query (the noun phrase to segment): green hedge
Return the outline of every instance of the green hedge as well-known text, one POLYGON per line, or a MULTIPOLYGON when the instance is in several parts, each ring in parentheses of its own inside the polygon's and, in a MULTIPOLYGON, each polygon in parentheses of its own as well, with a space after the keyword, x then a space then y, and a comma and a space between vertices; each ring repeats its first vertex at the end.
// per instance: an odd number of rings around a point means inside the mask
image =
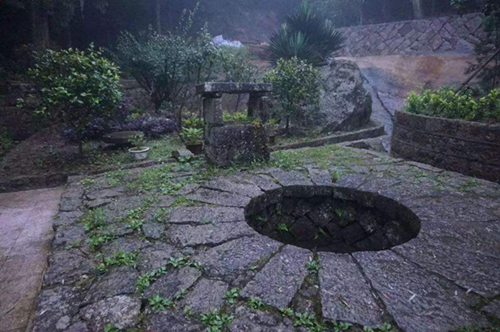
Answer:
POLYGON ((432 90, 426 89, 420 94, 413 92, 409 94, 405 110, 410 113, 436 117, 440 117, 452 119, 461 119, 469 121, 477 121, 481 122, 496 123, 500 122, 500 90, 491 90, 488 95, 481 97, 475 98, 468 92, 461 94, 455 93, 453 89, 449 87, 444 87, 438 90, 432 90))

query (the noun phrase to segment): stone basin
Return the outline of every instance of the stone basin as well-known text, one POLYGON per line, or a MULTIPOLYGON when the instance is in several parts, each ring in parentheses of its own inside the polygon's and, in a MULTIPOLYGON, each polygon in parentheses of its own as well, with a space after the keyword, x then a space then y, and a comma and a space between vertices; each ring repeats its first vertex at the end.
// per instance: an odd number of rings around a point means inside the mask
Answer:
POLYGON ((132 139, 137 136, 143 136, 144 134, 143 132, 139 131, 123 131, 119 132, 115 132, 105 135, 102 137, 102 141, 109 144, 120 145, 127 145, 131 144, 131 139, 132 139))
POLYGON ((359 251, 375 251, 386 250, 407 242, 418 235, 421 225, 419 218, 409 209, 403 205, 389 198, 374 193, 364 192, 348 188, 308 186, 292 186, 269 191, 264 194, 253 199, 246 209, 246 219, 248 224, 259 233, 281 242, 312 250, 341 253, 351 253, 359 251))

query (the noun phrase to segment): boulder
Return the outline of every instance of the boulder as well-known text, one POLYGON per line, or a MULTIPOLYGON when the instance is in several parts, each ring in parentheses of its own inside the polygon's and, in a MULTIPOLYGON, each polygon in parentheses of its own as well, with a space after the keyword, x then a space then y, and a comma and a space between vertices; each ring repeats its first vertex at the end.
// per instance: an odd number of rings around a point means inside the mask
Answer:
POLYGON ((321 68, 321 72, 323 80, 323 88, 320 100, 320 114, 321 120, 320 129, 324 132, 349 131, 356 130, 368 124, 372 111, 372 100, 371 95, 367 92, 363 86, 363 79, 359 68, 355 62, 344 60, 336 60, 321 68))

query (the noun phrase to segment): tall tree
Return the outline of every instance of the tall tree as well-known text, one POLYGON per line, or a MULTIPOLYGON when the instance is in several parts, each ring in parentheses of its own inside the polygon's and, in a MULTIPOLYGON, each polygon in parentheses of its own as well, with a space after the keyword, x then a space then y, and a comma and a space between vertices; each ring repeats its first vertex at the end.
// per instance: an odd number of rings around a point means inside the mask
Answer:
POLYGON ((47 8, 43 0, 29 0, 29 8, 31 21, 32 33, 32 42, 38 50, 43 50, 48 48, 50 42, 49 27, 49 17, 48 13, 47 8))
POLYGON ((416 19, 420 19, 424 17, 423 12, 423 7, 422 0, 410 0, 412 1, 414 16, 416 19))

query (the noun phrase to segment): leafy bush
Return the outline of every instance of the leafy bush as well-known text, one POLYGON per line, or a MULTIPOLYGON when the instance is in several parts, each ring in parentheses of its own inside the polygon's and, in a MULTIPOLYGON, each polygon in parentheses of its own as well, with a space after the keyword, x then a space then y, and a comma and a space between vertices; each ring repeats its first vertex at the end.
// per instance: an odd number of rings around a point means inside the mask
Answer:
POLYGON ((182 137, 186 145, 195 145, 200 143, 203 135, 203 131, 202 129, 194 128, 184 128, 182 133, 182 137))
POLYGON ((500 121, 500 90, 492 90, 485 96, 475 99, 469 91, 463 94, 457 94, 451 87, 444 87, 436 91, 426 89, 420 94, 413 92, 409 94, 405 110, 411 113, 453 119, 461 119, 471 121, 497 122, 500 121))
POLYGON ((217 55, 217 47, 211 43, 211 37, 206 28, 201 29, 193 38, 190 34, 195 11, 191 12, 185 12, 176 30, 165 35, 158 34, 151 28, 147 31, 139 34, 137 38, 128 32, 123 32, 119 39, 117 47, 117 57, 124 70, 134 77, 145 91, 151 96, 151 100, 158 112, 166 101, 175 111, 178 127, 182 126, 181 112, 186 105, 189 99, 193 97, 193 84, 208 80, 217 55))
POLYGON ((41 102, 37 112, 43 116, 62 122, 73 129, 79 143, 79 153, 83 155, 82 143, 83 133, 90 121, 95 118, 109 119, 112 115, 121 98, 118 68, 111 62, 102 56, 102 52, 91 47, 84 51, 70 49, 58 51, 48 51, 37 59, 35 66, 29 70, 29 74, 36 83, 41 102))
POLYGON ((294 57, 307 61, 312 64, 317 65, 324 63, 327 58, 334 52, 341 48, 344 40, 343 36, 335 30, 333 23, 329 20, 325 20, 312 11, 307 0, 303 0, 300 10, 295 14, 288 16, 285 22, 278 31, 274 33, 271 37, 269 49, 271 59, 275 64, 279 58, 290 59, 294 57))
POLYGON ((303 124, 315 114, 319 106, 319 101, 321 82, 321 77, 319 71, 311 65, 302 60, 295 58, 289 60, 281 59, 277 61, 277 66, 265 75, 265 80, 273 84, 273 92, 278 108, 278 112, 286 121, 286 128, 289 129, 290 123, 292 121, 297 124, 303 124))

